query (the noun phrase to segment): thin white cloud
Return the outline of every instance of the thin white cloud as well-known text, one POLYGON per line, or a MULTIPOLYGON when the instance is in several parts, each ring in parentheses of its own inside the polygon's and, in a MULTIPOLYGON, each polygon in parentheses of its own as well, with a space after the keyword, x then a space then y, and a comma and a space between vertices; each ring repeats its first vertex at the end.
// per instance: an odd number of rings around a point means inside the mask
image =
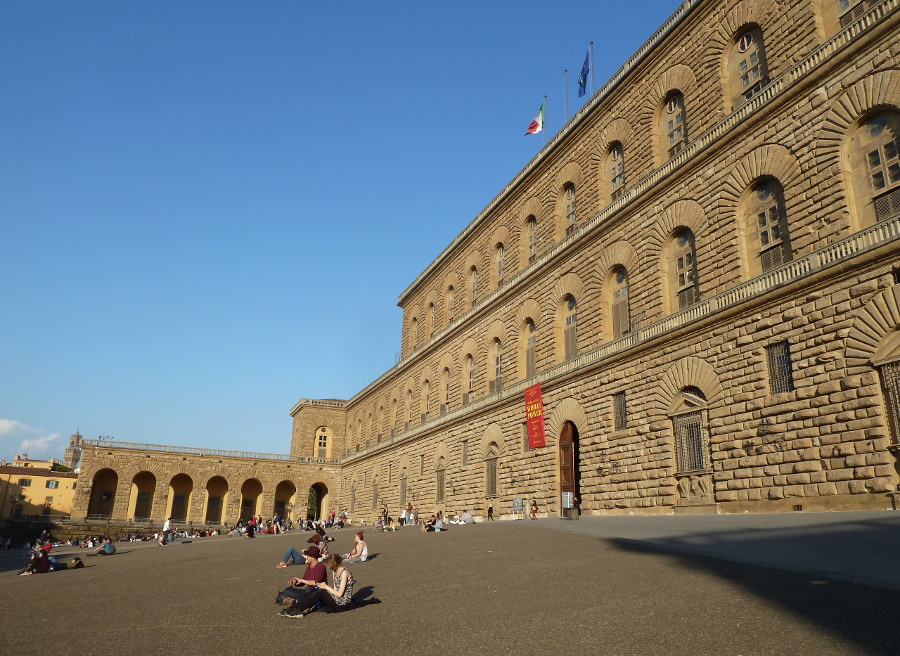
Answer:
POLYGON ((11 460, 14 455, 27 454, 32 458, 39 459, 47 459, 51 457, 59 457, 62 445, 57 442, 61 435, 57 432, 44 435, 42 429, 32 427, 13 419, 0 418, 0 458, 11 460))
POLYGON ((20 435, 24 433, 35 432, 40 432, 16 420, 0 418, 0 439, 12 436, 20 435))
POLYGON ((45 458, 50 455, 50 452, 58 449, 57 445, 52 442, 60 438, 60 433, 53 433, 33 439, 26 439, 21 442, 20 449, 23 453, 28 453, 30 457, 37 458, 45 458))

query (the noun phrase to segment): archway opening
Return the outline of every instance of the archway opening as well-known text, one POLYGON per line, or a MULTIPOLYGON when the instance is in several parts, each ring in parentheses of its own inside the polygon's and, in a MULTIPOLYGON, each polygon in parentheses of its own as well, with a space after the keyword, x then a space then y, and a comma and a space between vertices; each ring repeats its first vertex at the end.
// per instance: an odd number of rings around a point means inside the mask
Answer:
POLYGON ((208 482, 206 486, 206 503, 205 522, 208 524, 221 524, 222 520, 223 510, 228 491, 228 483, 222 476, 213 476, 208 482))
POLYGON ((258 512, 258 500, 262 492, 262 484, 256 479, 249 479, 242 485, 241 492, 241 503, 240 518, 243 520, 248 520, 258 512))
POLYGON ((91 489, 91 495, 88 508, 88 516, 92 518, 103 519, 111 517, 113 510, 118 482, 118 475, 113 469, 101 469, 94 476, 91 489))
POLYGON ((307 501, 307 507, 306 518, 316 520, 322 517, 326 507, 326 503, 328 495, 328 488, 324 483, 318 482, 310 486, 307 501))
POLYGON ((151 472, 143 471, 136 474, 132 481, 129 505, 128 516, 133 518, 137 521, 143 521, 151 519, 153 500, 156 484, 156 478, 151 472))
POLYGON ((293 512, 294 498, 296 491, 295 485, 290 481, 282 481, 276 486, 273 515, 279 515, 284 519, 293 519, 293 512))
POLYGON ((581 494, 580 489, 579 438, 577 427, 570 421, 566 421, 562 426, 559 439, 559 461, 560 465, 559 476, 560 485, 561 517, 568 519, 578 519, 580 515, 581 494))
POLYGON ((178 474, 172 478, 169 487, 169 511, 166 515, 176 521, 185 521, 187 517, 191 493, 193 488, 193 482, 189 475, 183 474, 178 474))

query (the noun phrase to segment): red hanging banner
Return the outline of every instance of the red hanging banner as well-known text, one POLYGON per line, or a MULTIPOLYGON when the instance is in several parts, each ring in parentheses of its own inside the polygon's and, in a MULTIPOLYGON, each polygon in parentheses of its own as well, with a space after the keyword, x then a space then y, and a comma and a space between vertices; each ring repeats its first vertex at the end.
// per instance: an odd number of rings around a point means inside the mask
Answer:
POLYGON ((544 413, 541 388, 538 383, 525 389, 525 400, 528 440, 530 449, 542 447, 546 445, 546 441, 544 421, 544 413))

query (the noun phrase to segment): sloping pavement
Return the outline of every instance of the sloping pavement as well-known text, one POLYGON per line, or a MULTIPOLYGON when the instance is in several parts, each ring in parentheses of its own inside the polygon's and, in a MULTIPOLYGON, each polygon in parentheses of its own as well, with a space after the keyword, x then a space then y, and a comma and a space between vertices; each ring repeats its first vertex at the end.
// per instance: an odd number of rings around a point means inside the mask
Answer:
POLYGON ((839 512, 805 513, 583 517, 576 521, 553 519, 537 519, 534 523, 552 530, 648 545, 671 551, 686 553, 895 589, 900 589, 900 511, 873 511, 869 512, 839 512))

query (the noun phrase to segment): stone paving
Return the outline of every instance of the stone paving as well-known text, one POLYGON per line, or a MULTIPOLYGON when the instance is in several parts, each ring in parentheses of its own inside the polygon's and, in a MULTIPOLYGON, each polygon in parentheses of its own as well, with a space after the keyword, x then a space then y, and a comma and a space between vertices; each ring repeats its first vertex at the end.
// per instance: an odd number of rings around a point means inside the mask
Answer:
MULTIPOLYGON (((15 576, 23 557, 12 553, 0 556, 2 587, 0 654, 154 654, 186 652, 201 654, 293 653, 386 655, 436 653, 446 656, 458 654, 727 655, 843 655, 900 653, 900 629, 896 620, 900 590, 857 583, 808 572, 729 561, 726 546, 743 543, 752 532, 731 527, 715 539, 708 525, 703 538, 693 518, 664 530, 666 518, 585 518, 577 523, 558 520, 512 521, 452 529, 442 534, 424 534, 409 528, 388 534, 366 531, 372 560, 352 566, 359 594, 383 601, 335 615, 316 613, 298 620, 279 618, 273 596, 301 567, 275 568, 288 546, 303 547, 309 534, 298 532, 249 540, 219 537, 161 547, 149 543, 121 545, 116 556, 84 558, 88 568, 26 577, 15 576), (704 554, 662 548, 661 537, 682 543, 703 542, 704 554), (629 536, 615 525, 631 526, 629 536)), ((778 552, 788 529, 757 537, 755 551, 778 552)), ((353 530, 335 531, 337 551, 350 549, 353 530)), ((839 535, 852 518, 834 522, 829 535, 839 535)), ((863 555, 873 543, 861 540, 855 552, 863 555)), ((880 525, 871 539, 894 533, 880 525)), ((795 533, 802 533, 802 522, 794 516, 795 533)), ((770 514, 770 525, 787 520, 770 514)), ((814 541, 827 543, 820 533, 814 541)))

